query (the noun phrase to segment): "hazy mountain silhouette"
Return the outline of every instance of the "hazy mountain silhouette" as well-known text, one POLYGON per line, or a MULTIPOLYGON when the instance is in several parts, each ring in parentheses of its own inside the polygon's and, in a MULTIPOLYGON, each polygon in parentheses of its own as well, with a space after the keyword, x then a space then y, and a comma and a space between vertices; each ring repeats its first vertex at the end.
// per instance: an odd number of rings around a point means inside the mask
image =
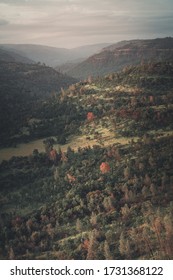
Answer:
POLYGON ((9 50, 1 49, 0 47, 0 61, 7 62, 14 62, 29 63, 33 63, 34 61, 30 59, 15 52, 9 50))
POLYGON ((67 63, 65 62, 76 61, 80 62, 82 61, 93 54, 99 51, 104 47, 110 45, 106 43, 104 44, 100 44, 84 46, 79 47, 71 49, 53 47, 40 45, 24 44, 4 44, 0 45, 0 48, 9 51, 14 52, 19 55, 26 57, 35 62, 39 62, 44 63, 49 66, 55 67, 62 64, 67 63))

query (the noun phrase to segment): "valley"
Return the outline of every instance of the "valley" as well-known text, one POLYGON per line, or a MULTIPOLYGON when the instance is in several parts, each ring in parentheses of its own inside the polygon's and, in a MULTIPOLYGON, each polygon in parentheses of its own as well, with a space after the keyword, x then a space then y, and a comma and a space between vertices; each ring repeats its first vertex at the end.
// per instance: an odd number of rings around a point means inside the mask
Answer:
MULTIPOLYGON (((152 60, 126 65, 122 70, 99 74, 98 78, 91 75, 79 81, 61 74, 44 65, 1 62, 1 97, 0 182, 0 258, 14 260, 44 259, 61 260, 65 259, 86 260, 98 259, 102 260, 131 259, 135 260, 148 259, 160 259, 165 260, 173 258, 173 248, 172 244, 173 234, 173 123, 173 61, 166 56, 165 61, 155 61, 155 54, 152 60), (25 90, 21 92, 21 82, 29 75, 25 90), (4 64, 8 65, 3 74, 4 64), (64 80, 65 86, 60 85, 64 80)), ((128 44, 142 48, 142 42, 136 40, 128 44)), ((118 43, 117 48, 126 48, 127 41, 118 43)), ((171 40, 165 39, 164 43, 168 48, 171 40)), ((111 51, 114 46, 106 47, 111 51)), ((153 41, 153 49, 157 42, 153 41)))

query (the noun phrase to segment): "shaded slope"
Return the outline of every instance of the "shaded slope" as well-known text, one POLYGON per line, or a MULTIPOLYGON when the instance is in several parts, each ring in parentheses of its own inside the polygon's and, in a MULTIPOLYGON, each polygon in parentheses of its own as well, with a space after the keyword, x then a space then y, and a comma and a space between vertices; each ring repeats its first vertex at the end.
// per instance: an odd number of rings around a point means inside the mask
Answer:
POLYGON ((9 63, 5 62, 1 62, 0 65, 0 118, 1 140, 1 145, 8 145, 8 141, 10 137, 18 133, 20 129, 24 126, 29 115, 32 114, 32 110, 34 110, 37 100, 44 99, 53 94, 59 93, 61 88, 65 88, 72 83, 77 81, 73 78, 69 77, 59 73, 52 68, 35 64, 26 64, 11 62, 9 63))
POLYGON ((76 79, 67 76, 57 72, 53 68, 36 64, 24 64, 12 62, 7 63, 2 61, 0 64, 0 77, 1 81, 0 86, 2 96, 3 95, 14 94, 18 92, 22 93, 24 95, 30 93, 30 94, 42 97, 48 95, 50 95, 52 91, 59 91, 62 87, 66 87, 76 81, 76 79))

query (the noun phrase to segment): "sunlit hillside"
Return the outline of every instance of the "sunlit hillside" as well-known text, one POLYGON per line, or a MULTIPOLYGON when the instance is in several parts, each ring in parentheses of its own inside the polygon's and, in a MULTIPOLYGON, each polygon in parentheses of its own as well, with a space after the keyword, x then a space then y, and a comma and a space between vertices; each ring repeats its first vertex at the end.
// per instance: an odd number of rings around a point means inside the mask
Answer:
POLYGON ((67 90, 61 90, 60 94, 55 94, 48 99, 37 104, 31 111, 26 126, 31 135, 41 135, 46 129, 48 138, 42 134, 44 150, 40 151, 37 147, 27 156, 12 157, 9 161, 4 160, 0 165, 0 196, 1 206, 0 259, 157 259, 173 259, 172 241, 173 237, 173 151, 172 147, 173 137, 173 126, 172 122, 173 114, 173 63, 159 62, 126 67, 121 72, 113 73, 103 77, 95 79, 89 77, 87 81, 71 84, 67 90))

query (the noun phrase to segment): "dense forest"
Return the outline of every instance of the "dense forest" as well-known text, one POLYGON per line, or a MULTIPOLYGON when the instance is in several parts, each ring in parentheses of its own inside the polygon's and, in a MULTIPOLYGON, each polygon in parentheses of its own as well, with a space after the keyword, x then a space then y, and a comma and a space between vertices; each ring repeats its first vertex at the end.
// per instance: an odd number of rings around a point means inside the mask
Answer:
MULTIPOLYGON (((73 83, 77 80, 57 72, 52 68, 39 64, 30 64, 15 62, 8 62, 0 61, 0 132, 1 130, 0 146, 14 146, 21 142, 26 142, 36 138, 35 134, 40 137, 44 136, 37 131, 32 133, 33 129, 33 115, 42 102, 46 102, 46 98, 59 94, 59 92, 73 83)), ((41 124, 45 130, 47 137, 53 132, 47 132, 46 128, 41 119, 41 124)))
POLYGON ((95 79, 90 77, 85 81, 70 85, 67 89, 53 95, 45 101, 37 102, 30 113, 30 120, 38 120, 26 123, 31 136, 44 137, 45 152, 40 152, 37 148, 27 157, 13 157, 8 161, 3 160, 0 166, 0 213, 0 259, 7 259, 102 259, 173 259, 173 253, 173 158, 173 93, 173 64, 169 62, 158 62, 125 67, 121 72, 114 73, 95 79), (54 147, 57 143, 61 144, 58 149, 54 147), (78 143, 73 150, 74 142, 78 143), (65 142, 68 148, 64 149, 65 142))

